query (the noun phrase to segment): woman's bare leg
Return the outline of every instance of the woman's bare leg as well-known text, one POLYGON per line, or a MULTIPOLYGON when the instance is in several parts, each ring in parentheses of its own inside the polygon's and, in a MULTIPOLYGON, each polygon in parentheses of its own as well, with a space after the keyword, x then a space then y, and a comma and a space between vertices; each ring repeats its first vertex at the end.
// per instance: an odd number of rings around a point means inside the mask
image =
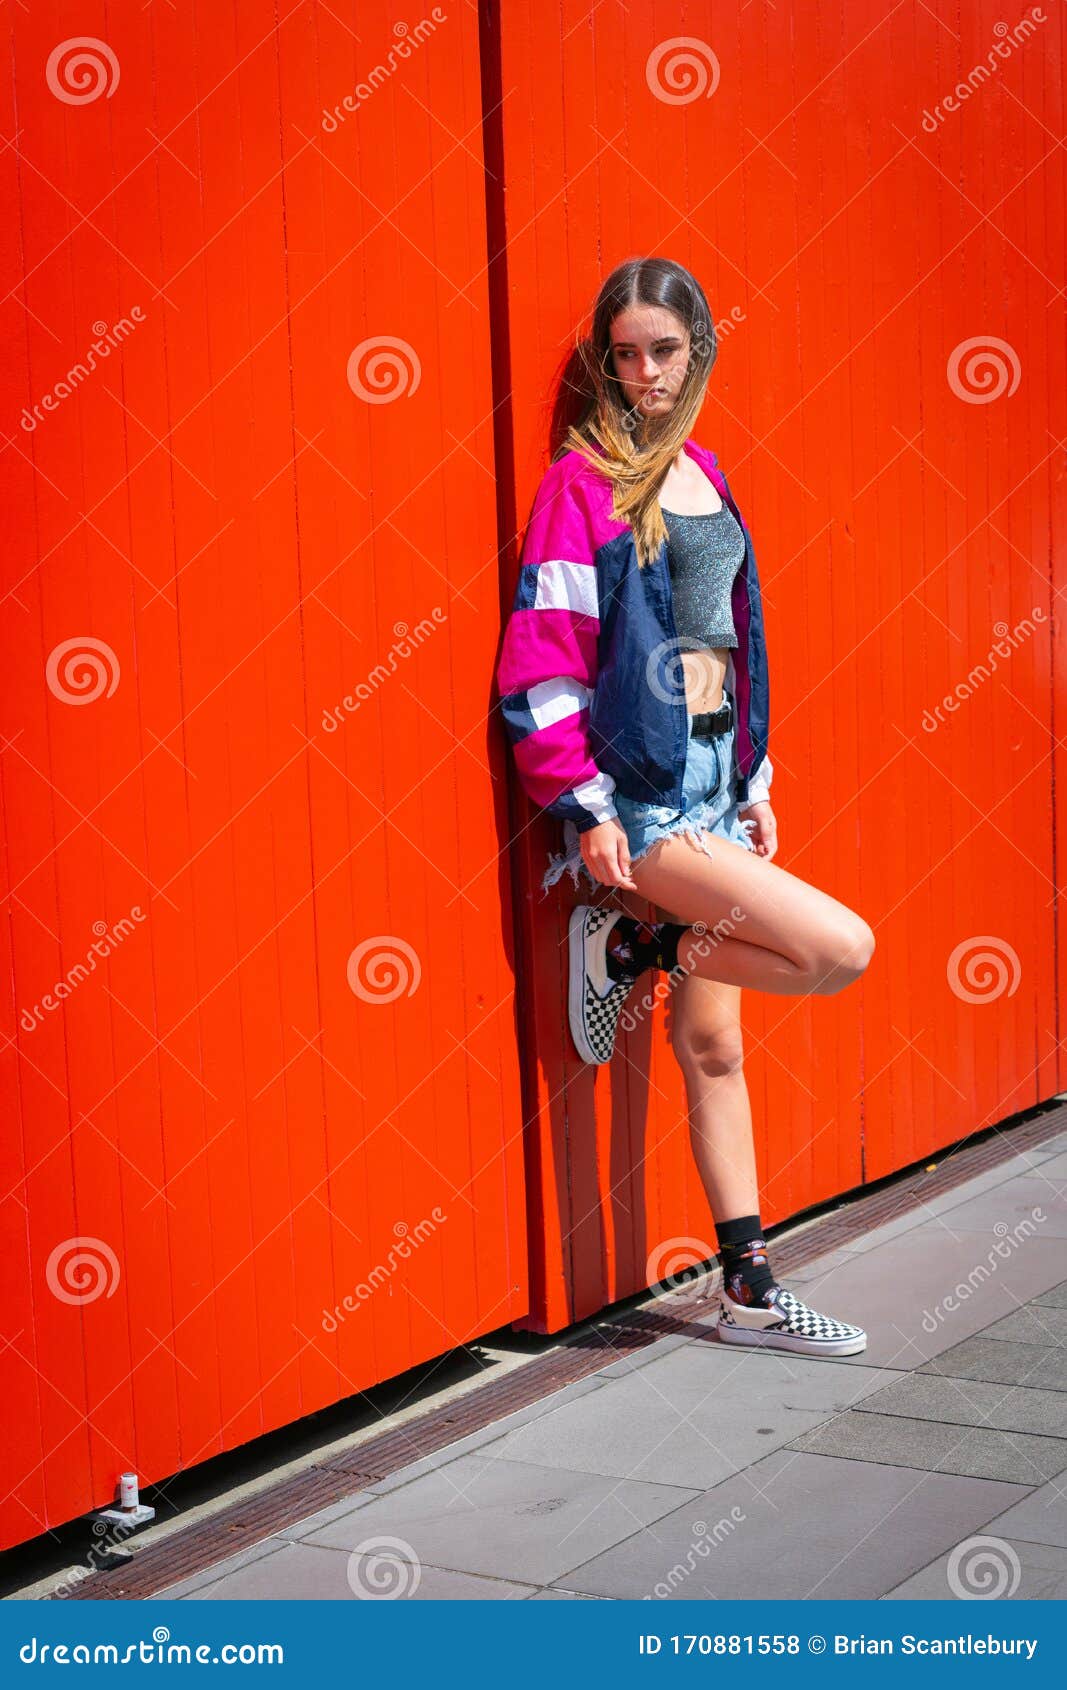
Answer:
POLYGON ((759 1212, 760 1204, 750 1102, 744 1071, 739 987, 690 975, 676 985, 668 1000, 668 1028, 672 1047, 685 1079, 692 1151, 715 1222, 759 1212))
MULTIPOLYGON (((667 1035, 685 1081, 691 1148, 715 1222, 758 1211, 760 1205, 751 1108, 743 1063, 740 987, 678 971, 665 1000, 667 1035)), ((622 892, 618 902, 635 919, 650 919, 634 893, 622 892)), ((679 918, 674 909, 656 905, 651 920, 676 922, 679 918)), ((642 1013, 642 982, 636 986, 627 1007, 642 1013)), ((650 1015, 660 999, 648 984, 645 1007, 650 1015)))
POLYGON ((678 947, 679 969, 704 979, 786 995, 833 994, 863 974, 873 952, 876 938, 867 923, 847 906, 765 858, 717 835, 707 834, 711 857, 690 836, 677 834, 665 836, 630 869, 640 896, 674 912, 673 920, 689 925, 700 923, 706 931, 684 935, 678 947))

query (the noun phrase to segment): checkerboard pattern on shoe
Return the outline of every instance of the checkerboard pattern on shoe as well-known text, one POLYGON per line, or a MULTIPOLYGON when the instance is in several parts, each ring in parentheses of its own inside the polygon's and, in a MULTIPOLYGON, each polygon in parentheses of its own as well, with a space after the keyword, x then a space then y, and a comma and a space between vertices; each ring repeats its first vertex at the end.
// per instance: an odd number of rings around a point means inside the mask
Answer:
POLYGON ((716 1332, 723 1341, 760 1347, 784 1349, 795 1353, 834 1356, 857 1353, 866 1347, 867 1337, 862 1328, 816 1311, 784 1287, 777 1286, 763 1303, 748 1305, 739 1303, 725 1293, 720 1296, 720 1314, 716 1332))
POLYGON ((615 980, 608 973, 606 963, 607 937, 624 912, 604 906, 577 905, 571 912, 569 923, 569 970, 568 1003, 571 1032, 576 1049, 585 1062, 599 1065, 609 1061, 613 1053, 618 1021, 625 1001, 634 983, 634 976, 615 980))

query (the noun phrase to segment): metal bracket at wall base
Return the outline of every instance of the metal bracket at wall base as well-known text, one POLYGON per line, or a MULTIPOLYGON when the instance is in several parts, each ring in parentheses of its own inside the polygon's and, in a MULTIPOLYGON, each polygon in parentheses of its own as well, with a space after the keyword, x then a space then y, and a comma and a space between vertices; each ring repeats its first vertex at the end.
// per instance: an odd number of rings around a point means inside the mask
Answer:
POLYGON ((155 1509, 138 1501, 131 1509, 117 1505, 89 1512, 85 1517, 91 1533, 91 1547, 88 1552, 89 1565, 98 1573, 125 1566, 134 1561, 134 1552, 125 1541, 155 1518, 155 1509))
POLYGON ((139 1503, 131 1510, 117 1506, 90 1512, 87 1517, 93 1521, 105 1521, 110 1525, 122 1524, 128 1526, 138 1526, 155 1518, 155 1510, 151 1506, 139 1503))

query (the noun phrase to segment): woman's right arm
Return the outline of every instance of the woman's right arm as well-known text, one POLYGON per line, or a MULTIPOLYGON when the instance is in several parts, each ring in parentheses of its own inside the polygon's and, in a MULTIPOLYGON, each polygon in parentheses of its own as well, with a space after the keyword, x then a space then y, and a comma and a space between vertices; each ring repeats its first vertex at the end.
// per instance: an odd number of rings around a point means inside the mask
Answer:
POLYGON ((595 551, 587 513, 574 493, 562 460, 547 471, 538 489, 524 539, 513 605, 505 630, 497 677, 502 711, 521 784, 535 805, 573 823, 581 833, 615 816, 613 777, 598 769, 591 752, 588 727, 589 705, 596 680, 599 616, 595 551))
POLYGON ((606 884, 631 886, 625 833, 617 819, 614 778, 598 768, 589 745, 589 706, 597 676, 597 650, 600 627, 594 540, 587 511, 570 482, 572 470, 562 459, 548 469, 536 494, 524 540, 512 609, 506 626, 497 676, 502 711, 521 784, 534 805, 572 824, 583 837, 583 855, 592 873, 606 884))

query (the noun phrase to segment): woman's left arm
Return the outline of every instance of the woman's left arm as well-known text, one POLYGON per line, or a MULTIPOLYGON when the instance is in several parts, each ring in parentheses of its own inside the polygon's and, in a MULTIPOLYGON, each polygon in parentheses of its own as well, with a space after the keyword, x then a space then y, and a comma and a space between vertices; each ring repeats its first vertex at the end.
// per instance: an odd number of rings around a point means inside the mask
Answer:
POLYGON ((777 823, 770 801, 769 787, 773 776, 773 766, 769 757, 765 756, 751 781, 748 797, 738 811, 741 820, 750 819, 752 826, 748 831, 751 844, 756 854, 768 859, 774 858, 777 850, 777 823))
POLYGON ((762 801, 769 801, 770 795, 769 791, 773 776, 773 765, 769 756, 765 755, 757 771, 751 779, 749 792, 746 802, 746 807, 762 801))

